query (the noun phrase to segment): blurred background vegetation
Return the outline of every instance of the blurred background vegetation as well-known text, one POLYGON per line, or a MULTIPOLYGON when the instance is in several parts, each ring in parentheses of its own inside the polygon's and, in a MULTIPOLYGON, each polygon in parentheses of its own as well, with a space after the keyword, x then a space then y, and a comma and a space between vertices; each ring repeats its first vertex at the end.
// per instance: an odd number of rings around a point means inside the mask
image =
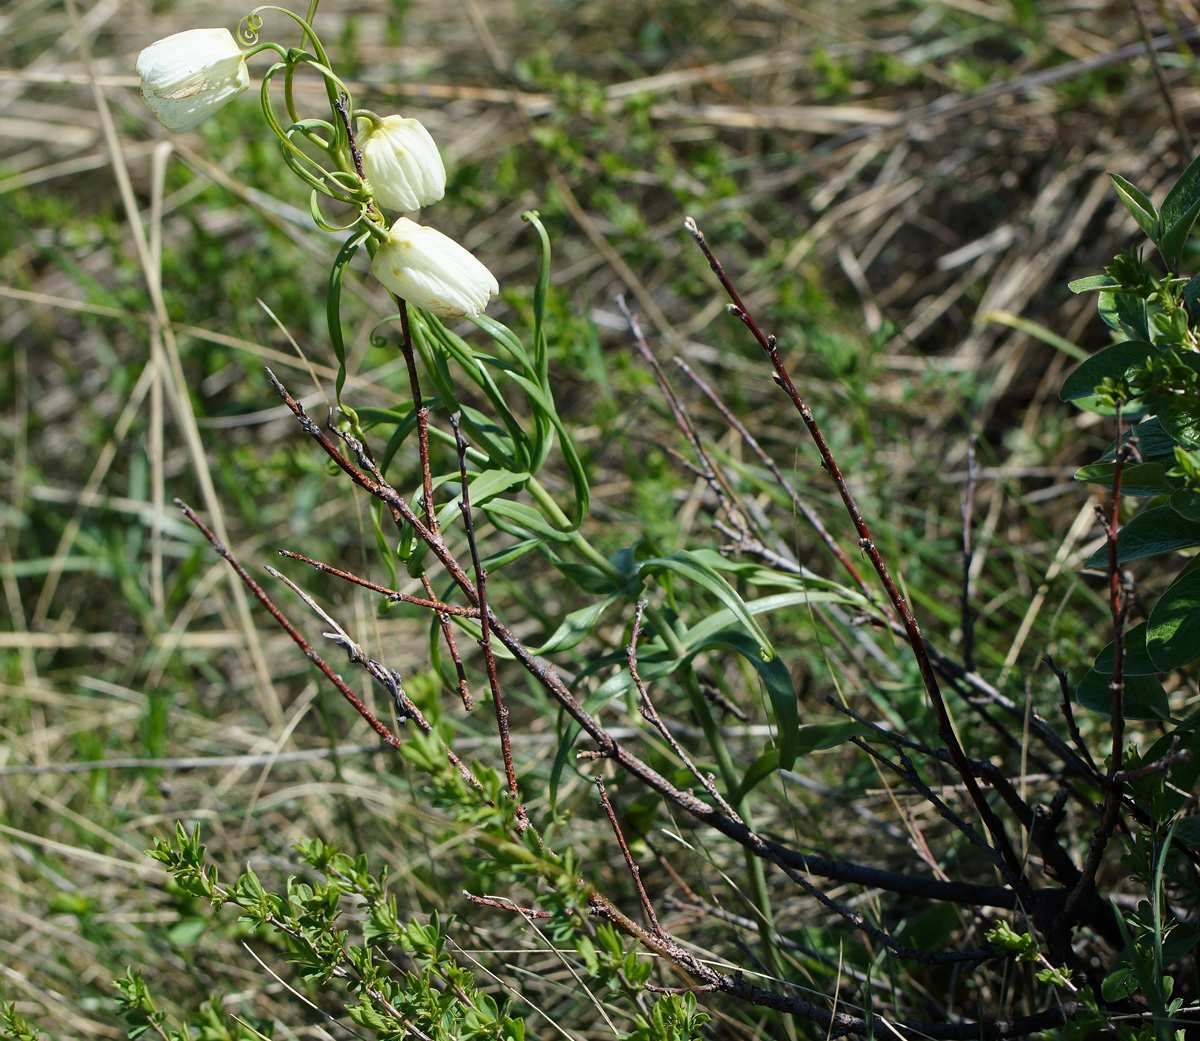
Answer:
MULTIPOLYGON (((1190 47, 1200 16, 1190 0, 1143 2, 1144 38, 1130 0, 849 0, 836 4, 794 0, 323 0, 316 25, 364 106, 420 117, 441 145, 451 177, 447 198, 427 219, 487 262, 503 288, 492 314, 518 328, 528 325, 538 250, 521 211, 538 208, 556 247, 548 331, 558 403, 594 476, 590 538, 608 553, 646 537, 660 549, 722 545, 705 487, 672 454, 685 448, 614 303, 624 293, 663 361, 676 354, 711 381, 831 526, 836 495, 681 224, 694 216, 783 350, 933 642, 961 659, 962 513, 969 437, 978 437, 979 478, 974 500, 974 663, 989 680, 1050 714, 1059 686, 1037 661, 1048 652, 1076 678, 1105 641, 1106 602, 1075 570, 1100 537, 1087 491, 1070 477, 1114 436, 1100 419, 1061 406, 1056 391, 1073 359, 1107 341, 1090 297, 1071 297, 1066 281, 1099 270, 1136 230, 1104 176, 1119 171, 1155 198, 1187 162, 1200 98, 1190 47), (1152 63, 1144 39, 1163 40, 1152 63)), ((291 844, 312 833, 393 866, 404 912, 462 912, 457 939, 498 994, 521 992, 577 1038, 602 1034, 567 965, 520 922, 460 907, 455 848, 398 760, 362 751, 370 733, 231 583, 224 566, 169 505, 179 495, 221 523, 240 559, 256 568, 282 546, 385 578, 363 500, 331 478, 261 375, 268 363, 319 416, 333 392, 323 287, 338 241, 316 231, 249 94, 188 135, 169 140, 141 104, 132 67, 138 49, 183 27, 234 25, 247 10, 225 2, 12 0, 0 13, 0 463, 5 489, 0 550, 0 992, 57 1037, 122 1037, 109 981, 136 964, 159 995, 185 1011, 215 992, 230 1011, 282 1036, 326 1036, 322 1021, 254 963, 236 922, 178 893, 143 852, 178 819, 201 823, 215 863, 279 879, 296 870, 291 844)), ((766 827, 870 861, 906 844, 878 827, 891 798, 863 757, 834 750, 805 759, 803 779, 776 787, 766 827)), ((893 720, 922 711, 911 676, 863 669, 801 610, 775 617, 773 634, 795 679, 805 723, 833 718, 820 700, 845 685, 893 720)), ((425 620, 308 574, 306 584, 419 692, 435 695, 425 620)), ((826 553, 702 396, 667 366, 707 441, 744 480, 796 559, 828 574, 826 553)), ((725 862, 698 844, 667 859, 725 918, 696 919, 688 938, 716 958, 752 960, 753 927, 725 862)), ((407 394, 402 363, 369 347, 367 332, 390 305, 362 271, 347 280, 349 403, 388 407, 407 394)), ((580 603, 526 560, 518 583, 499 573, 491 593, 534 644, 580 603)), ((841 955, 836 929, 791 897, 775 908, 781 929, 806 941, 789 955, 818 988, 841 955)), ((533 694, 513 689, 525 782, 536 792, 558 744, 557 720, 533 694)), ((558 795, 595 875, 624 886, 584 778, 570 778, 558 795)), ((953 979, 912 976, 907 1001, 954 1009, 953 979)), ((933 944, 957 928, 952 909, 913 916, 909 936, 933 944)), ((567 673, 621 641, 625 618, 559 661, 567 673)), ((754 1014, 718 1004, 713 1033, 761 1037, 754 1014)), ((455 717, 459 752, 493 747, 488 719, 455 717)), ((649 834, 644 877, 657 899, 689 897, 654 859, 649 834)), ((752 728, 765 714, 744 677, 722 678, 740 699, 752 728)), ((415 463, 398 457, 389 473, 402 489, 416 481, 415 463)), ((280 18, 267 27, 288 43, 295 34, 280 18)))

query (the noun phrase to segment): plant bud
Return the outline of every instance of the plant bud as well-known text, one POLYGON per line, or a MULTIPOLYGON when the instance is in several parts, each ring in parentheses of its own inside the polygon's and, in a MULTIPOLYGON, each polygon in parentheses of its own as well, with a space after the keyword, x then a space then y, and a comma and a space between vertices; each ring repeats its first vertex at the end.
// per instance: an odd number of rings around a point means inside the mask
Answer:
POLYGON ((224 28, 188 30, 155 42, 140 52, 135 68, 141 79, 141 95, 161 124, 173 133, 182 133, 193 128, 248 88, 249 74, 244 56, 230 32, 224 28))
POLYGON ((363 168, 378 203, 384 208, 404 212, 412 212, 440 200, 445 192, 446 172, 436 145, 428 131, 418 120, 394 115, 375 122, 362 117, 359 122, 363 168))
POLYGON ((401 216, 391 227, 387 240, 376 253, 371 266, 372 273, 392 292, 412 304, 441 317, 458 317, 481 314, 499 290, 498 283, 490 271, 467 250, 444 234, 401 216))

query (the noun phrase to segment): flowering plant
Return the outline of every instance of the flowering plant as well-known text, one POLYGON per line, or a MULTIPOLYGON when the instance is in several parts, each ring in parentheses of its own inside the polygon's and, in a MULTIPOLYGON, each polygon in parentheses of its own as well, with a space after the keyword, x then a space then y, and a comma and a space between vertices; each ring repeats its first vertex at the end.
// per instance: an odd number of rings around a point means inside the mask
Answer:
MULTIPOLYGON (((317 225, 328 231, 351 231, 335 270, 339 275, 364 242, 377 262, 371 266, 387 287, 437 316, 479 316, 499 290, 495 278, 470 253, 439 232, 404 221, 389 227, 383 209, 411 212, 442 199, 447 175, 433 138, 418 120, 397 115, 384 117, 354 107, 348 88, 332 70, 324 47, 311 25, 314 9, 306 20, 285 9, 265 6, 257 8, 239 25, 239 37, 248 47, 243 52, 226 28, 188 30, 151 44, 141 52, 135 65, 142 83, 142 96, 160 122, 174 134, 193 129, 249 87, 248 56, 270 50, 281 58, 265 72, 261 92, 262 113, 278 138, 290 169, 311 188, 311 211, 317 225), (315 70, 324 81, 330 105, 329 118, 299 119, 293 86, 298 70, 315 70), (299 22, 311 52, 259 40, 263 11, 277 11, 299 22), (336 227, 320 213, 321 196, 355 207, 358 215, 348 226, 336 227), (282 74, 285 108, 291 122, 285 126, 272 103, 270 85, 282 74), (322 159, 316 159, 303 145, 310 145, 322 159), (362 140, 356 140, 356 127, 362 127, 362 140)), ((336 311, 331 309, 331 333, 337 346, 342 341, 336 311)))
MULTIPOLYGON (((715 991, 819 1026, 823 1034, 875 1036, 869 971, 861 1016, 799 996, 771 909, 766 871, 801 887, 871 948, 905 959, 971 970, 990 962, 1037 962, 1037 983, 1069 992, 1020 1018, 964 1023, 887 1022, 895 1035, 1021 1037, 1085 1017, 1096 1001, 1072 977, 1095 972, 1075 951, 1073 932, 1129 944, 1128 959, 1159 984, 1154 1015, 1174 1014, 1157 921, 1130 938, 1099 896, 1097 870, 1121 819, 1163 821, 1183 805, 1163 795, 1163 776, 1177 782, 1197 743, 1194 719, 1180 732, 1187 745, 1161 744, 1135 767, 1125 756, 1123 721, 1145 711, 1123 671, 1127 659, 1152 672, 1192 662, 1199 614, 1192 570, 1168 592, 1169 616, 1126 645, 1118 563, 1129 559, 1134 525, 1115 533, 1125 450, 1101 476, 1112 483, 1113 505, 1105 520, 1116 641, 1097 668, 1107 699, 1086 679, 1077 700, 1112 717, 1113 751, 1108 765, 1098 764, 1076 729, 1065 677, 1063 711, 1077 750, 976 673, 926 643, 906 596, 888 568, 815 417, 792 381, 775 337, 762 331, 694 222, 686 224, 813 440, 884 596, 788 489, 847 575, 841 582, 821 578, 763 542, 755 511, 720 471, 675 400, 629 312, 630 329, 698 460, 696 471, 723 512, 722 529, 749 561, 685 549, 663 556, 645 539, 605 557, 582 531, 589 505, 589 476, 554 405, 545 331, 550 242, 535 213, 526 213, 543 247, 530 346, 484 311, 499 290, 489 270, 448 236, 384 209, 412 212, 443 197, 446 174, 431 136, 417 121, 356 108, 312 29, 312 10, 301 23, 309 51, 257 42, 258 12, 242 23, 248 54, 273 48, 281 57, 264 75, 261 106, 291 168, 310 190, 317 226, 347 234, 330 275, 327 301, 342 420, 326 433, 272 375, 277 391, 336 468, 374 500, 375 532, 389 587, 304 559, 429 616, 432 669, 470 712, 474 701, 454 632, 467 632, 480 646, 504 770, 463 762, 451 747, 438 696, 410 696, 398 671, 373 660, 313 599, 276 573, 329 627, 325 635, 385 691, 397 723, 412 723, 407 741, 377 716, 305 640, 214 536, 213 544, 380 738, 429 779, 438 808, 488 851, 487 881, 524 889, 539 906, 515 910, 546 923, 558 945, 570 938, 590 974, 644 1002, 644 990, 663 995, 643 1020, 646 1037, 692 1038, 703 1024, 694 995, 715 991), (579 758, 608 762, 644 788, 648 798, 739 846, 761 943, 762 987, 686 950, 658 921, 600 777, 596 786, 650 926, 640 926, 594 886, 568 848, 555 848, 556 792, 580 733, 591 745, 579 758), (811 854, 756 827, 750 797, 763 782, 790 773, 802 753, 852 741, 919 794, 992 864, 999 884, 924 878, 811 854), (838 722, 802 725, 791 678, 759 618, 781 608, 820 603, 904 640, 930 709, 912 741, 847 710, 838 722), (372 344, 386 348, 396 329, 411 388, 411 406, 356 411, 340 400, 346 373, 339 294, 345 273, 365 245, 374 276, 397 296, 398 310, 372 329, 372 344), (913 935, 884 929, 809 880, 822 879, 999 914, 1020 909, 1030 931, 970 918, 988 944, 968 949, 922 950, 913 935), (594 599, 530 648, 488 605, 487 574, 536 552, 594 599), (948 707, 951 689, 1000 734, 1017 719, 1054 767, 1061 794, 1043 817, 992 762, 969 754, 948 707), (523 790, 510 743, 500 656, 506 656, 561 722, 545 813, 523 790), (772 725, 757 755, 734 757, 700 679, 698 662, 731 659, 758 685, 772 725), (628 646, 592 655, 568 682, 545 659, 580 645, 620 608, 630 609, 628 646), (1095 809, 1085 788, 1103 792, 1105 809, 1081 867, 1056 831, 1072 790, 1086 815, 1095 809), (702 736, 699 763, 657 713, 647 683, 674 683, 702 736), (910 752, 957 775, 965 805, 982 828, 951 810, 921 777, 910 752), (302 67, 320 74, 330 102, 327 118, 300 118, 292 85, 302 67), (621 701, 645 723, 646 752, 619 742, 601 714, 621 701), (618 930, 693 981, 688 989, 647 984, 653 969, 617 936, 618 930), (386 475, 414 439, 420 486, 408 497, 386 475), (541 473, 556 446, 571 500, 564 506, 541 473), (699 620, 676 593, 681 584, 701 590, 711 606, 699 620), (339 227, 322 215, 322 197, 352 209, 353 219, 339 227), (479 516, 504 537, 490 554, 480 551, 479 516), (481 348, 441 319, 467 318, 485 338, 481 348), (397 590, 398 562, 423 586, 423 597, 397 590), (393 431, 377 456, 365 432, 393 431), (748 603, 740 592, 756 585, 775 591, 748 603), (287 123, 270 98, 282 82, 287 123), (459 548, 443 533, 461 522, 459 548)), ((345 979, 362 1003, 348 1010, 354 1021, 393 1037, 417 1023, 432 1036, 520 1037, 521 1021, 495 1012, 444 952, 440 925, 403 924, 365 865, 313 844, 303 859, 328 880, 320 890, 291 886, 286 898, 265 893, 253 875, 221 885, 194 831, 154 850, 187 894, 243 907, 244 920, 279 931, 310 979, 345 979), (341 895, 371 914, 361 945, 329 941, 341 895), (406 989, 393 978, 386 947, 428 955, 406 989), (450 994, 454 1014, 486 1009, 480 1021, 448 1026, 438 995, 450 994)), ((1169 456, 1178 466, 1149 475, 1180 517, 1194 522, 1200 467, 1196 459, 1194 338, 1186 328, 1199 291, 1175 273, 1200 203, 1194 175, 1163 211, 1127 189, 1173 272, 1165 283, 1130 263, 1078 288, 1102 290, 1102 310, 1137 341, 1118 345, 1072 374, 1064 395, 1119 409, 1138 397, 1154 401, 1160 422, 1174 415, 1169 456)), ((230 100, 245 62, 222 45, 197 82, 194 113, 155 108, 177 130, 230 100)), ((147 99, 188 80, 167 40, 141 62, 147 99)), ((1133 869, 1162 882, 1162 855, 1151 827, 1133 850, 1133 869)), ((1155 685, 1148 718, 1173 722, 1167 691, 1155 685)), ((1115 969, 1104 981, 1101 996, 1115 1001, 1130 972, 1115 969)), ((1179 851, 1197 863, 1193 828, 1175 836, 1179 851)), ((127 1007, 149 1017, 148 1002, 131 982, 127 1007)), ((729 413, 722 412, 756 455, 762 450, 729 413)), ((481 906, 513 909, 496 898, 467 894, 481 906)))

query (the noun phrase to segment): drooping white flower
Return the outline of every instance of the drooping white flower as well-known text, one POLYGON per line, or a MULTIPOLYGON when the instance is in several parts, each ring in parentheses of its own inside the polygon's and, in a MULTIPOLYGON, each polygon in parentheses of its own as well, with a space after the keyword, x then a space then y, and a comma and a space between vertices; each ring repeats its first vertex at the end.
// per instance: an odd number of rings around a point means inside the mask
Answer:
POLYGON ((367 116, 360 119, 363 171, 369 180, 376 199, 382 207, 403 212, 412 212, 439 200, 445 195, 446 171, 435 142, 427 130, 418 120, 394 115, 376 121, 367 116))
POLYGON ((442 317, 458 317, 481 314, 499 290, 498 283, 490 271, 466 249, 440 232, 401 216, 391 227, 386 241, 379 249, 372 262, 371 271, 389 290, 410 303, 442 317))
POLYGON ((188 30, 155 42, 140 52, 135 68, 141 80, 141 95, 158 120, 172 133, 182 133, 193 128, 248 88, 249 74, 244 55, 229 31, 224 28, 188 30))

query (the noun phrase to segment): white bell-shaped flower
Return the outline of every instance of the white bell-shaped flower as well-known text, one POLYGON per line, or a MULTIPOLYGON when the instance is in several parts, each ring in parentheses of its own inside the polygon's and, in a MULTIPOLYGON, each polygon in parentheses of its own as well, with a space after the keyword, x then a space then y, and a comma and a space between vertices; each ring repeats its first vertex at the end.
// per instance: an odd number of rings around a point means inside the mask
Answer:
POLYGON ((360 118, 360 139, 363 168, 378 203, 384 208, 404 212, 412 212, 440 200, 445 193, 446 171, 435 142, 425 127, 416 119, 393 115, 377 120, 365 116, 360 118))
POLYGON ((440 232, 401 216, 392 226, 385 243, 380 247, 371 264, 372 272, 390 291, 412 304, 442 317, 458 317, 481 314, 499 290, 498 283, 490 271, 465 248, 440 232))
POLYGON ((250 80, 244 55, 229 31, 224 28, 188 30, 157 41, 140 52, 135 68, 141 80, 141 95, 158 120, 172 133, 182 133, 193 128, 248 88, 250 80))

